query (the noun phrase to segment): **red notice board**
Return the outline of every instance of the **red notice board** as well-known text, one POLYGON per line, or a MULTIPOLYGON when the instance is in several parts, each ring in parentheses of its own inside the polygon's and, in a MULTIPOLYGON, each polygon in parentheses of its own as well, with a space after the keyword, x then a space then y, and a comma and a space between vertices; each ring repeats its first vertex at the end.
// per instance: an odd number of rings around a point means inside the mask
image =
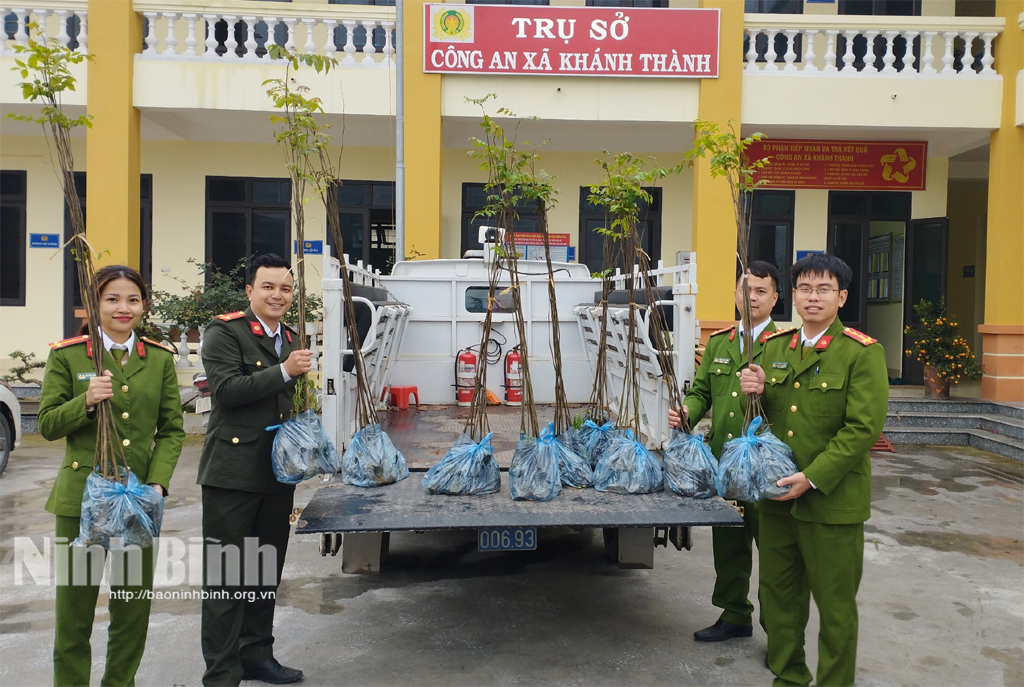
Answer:
POLYGON ((765 180, 767 188, 921 191, 925 189, 925 175, 927 159, 927 142, 915 141, 865 141, 767 139, 755 142, 747 149, 751 161, 767 157, 771 160, 762 172, 755 176, 755 180, 765 180))
POLYGON ((690 78, 717 78, 719 66, 719 9, 623 8, 425 4, 424 9, 424 71, 430 73, 661 77, 690 78))

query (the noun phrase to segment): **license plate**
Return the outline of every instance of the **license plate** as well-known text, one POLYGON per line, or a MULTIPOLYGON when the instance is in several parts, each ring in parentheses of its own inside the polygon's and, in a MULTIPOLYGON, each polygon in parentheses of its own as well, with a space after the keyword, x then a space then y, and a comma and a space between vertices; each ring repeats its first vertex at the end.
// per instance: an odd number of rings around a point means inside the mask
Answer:
POLYGON ((486 551, 534 550, 537 548, 536 527, 495 527, 478 529, 478 551, 486 551))
POLYGON ((210 411, 212 407, 212 397, 201 397, 195 401, 195 413, 199 414, 210 411))

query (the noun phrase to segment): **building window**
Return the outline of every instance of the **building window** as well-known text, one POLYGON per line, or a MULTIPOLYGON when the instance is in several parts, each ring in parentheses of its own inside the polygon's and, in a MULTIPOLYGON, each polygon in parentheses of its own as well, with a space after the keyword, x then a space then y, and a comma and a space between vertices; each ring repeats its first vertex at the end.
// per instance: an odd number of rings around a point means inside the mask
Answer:
POLYGON ((3 259, 0 263, 0 306, 25 306, 26 236, 26 198, 27 176, 26 171, 4 170, 0 174, 0 255, 3 259))
POLYGON ((802 14, 803 6, 803 0, 745 0, 745 13, 778 14, 802 14))
POLYGON ((783 321, 791 320, 791 288, 789 284, 789 271, 793 261, 793 246, 795 191, 755 190, 753 196, 748 247, 748 261, 760 260, 772 264, 779 270, 781 282, 778 286, 779 298, 771 314, 773 319, 783 321))
MULTIPOLYGON (((468 250, 482 250, 483 246, 478 239, 480 226, 492 226, 496 225, 496 218, 476 216, 481 211, 487 206, 489 193, 485 188, 485 184, 477 183, 464 183, 462 190, 462 235, 460 252, 463 256, 468 250)), ((517 217, 513 222, 512 231, 522 233, 539 233, 541 229, 540 216, 535 206, 522 204, 516 208, 517 217)))
MULTIPOLYGON (((395 183, 387 181, 344 180, 338 189, 339 225, 344 243, 344 251, 353 263, 361 259, 364 264, 380 270, 382 274, 389 274, 395 261, 396 237, 395 210, 395 183)), ((328 230, 328 244, 332 250, 332 255, 336 255, 333 236, 328 230)))
MULTIPOLYGON (((599 229, 610 228, 611 219, 602 207, 591 204, 589 198, 591 192, 589 186, 584 186, 579 189, 580 208, 578 262, 587 264, 592 273, 603 271, 605 242, 612 240, 599 233, 599 229)), ((650 204, 640 201, 638 230, 640 234, 641 246, 648 256, 652 267, 656 267, 661 255, 661 225, 662 189, 655 187, 644 188, 652 197, 650 204)), ((622 270, 625 266, 620 256, 614 265, 622 270)), ((617 248, 617 244, 611 244, 613 251, 617 248)))
POLYGON ((290 183, 289 179, 224 177, 208 177, 206 179, 206 260, 222 271, 229 272, 241 262, 247 263, 253 257, 266 253, 275 253, 288 259, 292 254, 290 217, 290 183))
POLYGON ((921 16, 921 0, 839 0, 838 9, 838 15, 895 16, 921 16))

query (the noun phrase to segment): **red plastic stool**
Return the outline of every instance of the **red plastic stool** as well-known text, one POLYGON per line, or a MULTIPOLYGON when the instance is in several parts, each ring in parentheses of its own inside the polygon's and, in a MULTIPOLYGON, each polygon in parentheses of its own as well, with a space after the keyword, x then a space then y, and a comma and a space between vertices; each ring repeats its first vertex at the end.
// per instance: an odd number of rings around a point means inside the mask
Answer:
POLYGON ((419 407, 418 390, 416 386, 391 386, 389 392, 391 403, 399 409, 409 409, 410 396, 416 396, 416 406, 419 407))

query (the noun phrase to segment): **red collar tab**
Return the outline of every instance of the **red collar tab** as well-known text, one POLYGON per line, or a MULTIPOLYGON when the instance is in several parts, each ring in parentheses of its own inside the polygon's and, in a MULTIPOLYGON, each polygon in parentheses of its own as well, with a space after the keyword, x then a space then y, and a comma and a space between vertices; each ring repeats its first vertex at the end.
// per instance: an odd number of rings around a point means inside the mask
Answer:
POLYGON ((773 332, 769 332, 766 328, 762 333, 757 342, 762 344, 768 340, 771 336, 773 332))
POLYGON ((288 342, 292 344, 292 336, 290 330, 289 331, 286 327, 284 331, 284 332, 288 342))
POLYGON ((831 335, 825 335, 820 338, 815 347, 816 350, 826 350, 833 338, 831 335))
POLYGON ((795 350, 798 344, 800 336, 799 337, 799 332, 795 332, 793 335, 790 346, 790 350, 795 350))
POLYGON ((87 338, 86 343, 86 345, 87 357, 91 358, 92 356, 92 345, 91 338, 87 338))
POLYGON ((249 321, 252 333, 257 336, 263 336, 264 332, 261 324, 257 321, 249 321))
POLYGON ((728 339, 730 342, 733 341, 736 335, 737 329, 733 328, 730 334, 728 339))
POLYGON ((140 340, 136 341, 136 349, 138 354, 140 358, 144 358, 146 354, 145 344, 140 340))

